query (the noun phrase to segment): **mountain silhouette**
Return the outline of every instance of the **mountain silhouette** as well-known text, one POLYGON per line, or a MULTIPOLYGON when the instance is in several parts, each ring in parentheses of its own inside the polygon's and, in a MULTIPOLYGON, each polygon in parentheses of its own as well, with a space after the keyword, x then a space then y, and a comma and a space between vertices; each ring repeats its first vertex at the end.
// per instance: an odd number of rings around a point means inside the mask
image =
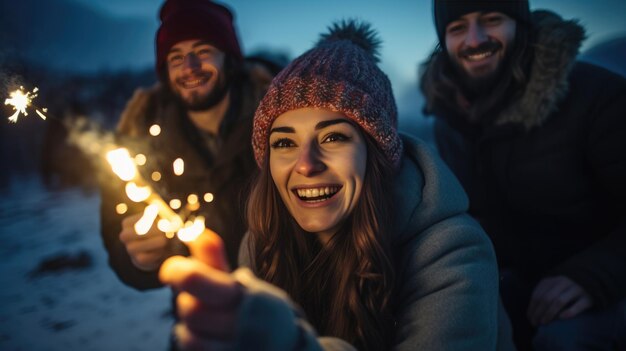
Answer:
POLYGON ((595 45, 582 53, 580 58, 585 61, 593 63, 604 67, 626 77, 626 34, 604 41, 595 45))
POLYGON ((154 14, 146 14, 146 17, 121 18, 98 12, 84 5, 68 0, 25 0, 15 1, 1 0, 0 5, 0 61, 18 62, 23 61, 60 70, 74 72, 91 72, 99 70, 112 70, 146 68, 154 63, 154 35, 157 25, 156 9, 154 14))

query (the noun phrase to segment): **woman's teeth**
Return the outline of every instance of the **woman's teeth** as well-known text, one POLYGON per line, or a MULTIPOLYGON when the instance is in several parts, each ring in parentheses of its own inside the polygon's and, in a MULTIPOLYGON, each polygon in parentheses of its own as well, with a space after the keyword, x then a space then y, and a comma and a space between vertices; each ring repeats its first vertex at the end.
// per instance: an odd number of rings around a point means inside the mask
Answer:
POLYGON ((326 187, 303 189, 296 189, 297 194, 302 200, 309 201, 321 201, 325 200, 333 195, 339 191, 340 187, 330 186, 332 187, 326 187))

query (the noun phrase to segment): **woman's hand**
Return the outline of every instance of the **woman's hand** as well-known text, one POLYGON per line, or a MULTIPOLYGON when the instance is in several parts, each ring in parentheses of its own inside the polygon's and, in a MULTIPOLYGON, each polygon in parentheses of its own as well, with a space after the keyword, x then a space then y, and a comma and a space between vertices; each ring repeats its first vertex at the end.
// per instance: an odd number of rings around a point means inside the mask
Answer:
POLYGON ((236 321, 239 307, 243 294, 243 287, 230 275, 222 240, 213 232, 206 230, 203 234, 194 241, 188 244, 191 251, 191 257, 187 258, 176 256, 169 258, 162 265, 158 275, 162 283, 170 285, 179 292, 176 302, 180 321, 175 327, 174 331, 179 347, 186 350, 197 350, 212 349, 221 344, 232 342, 235 333, 236 321))

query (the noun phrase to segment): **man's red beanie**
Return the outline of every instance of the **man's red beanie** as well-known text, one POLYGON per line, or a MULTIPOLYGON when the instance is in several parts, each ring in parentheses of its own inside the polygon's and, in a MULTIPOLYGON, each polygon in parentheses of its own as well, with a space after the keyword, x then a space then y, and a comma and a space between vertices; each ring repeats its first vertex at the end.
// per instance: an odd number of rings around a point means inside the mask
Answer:
POLYGON ((167 0, 162 6, 159 15, 161 23, 156 35, 156 69, 159 74, 164 72, 168 51, 177 43, 185 40, 198 39, 205 40, 224 52, 239 60, 243 60, 241 51, 233 23, 233 14, 224 6, 208 0, 167 0))

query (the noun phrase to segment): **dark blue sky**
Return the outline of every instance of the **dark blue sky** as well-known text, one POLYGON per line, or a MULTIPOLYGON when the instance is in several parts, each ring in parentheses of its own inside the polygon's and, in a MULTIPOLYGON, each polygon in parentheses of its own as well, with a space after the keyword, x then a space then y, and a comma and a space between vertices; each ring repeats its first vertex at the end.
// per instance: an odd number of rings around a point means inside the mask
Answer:
MULTIPOLYGON (((295 57, 310 48, 320 32, 334 20, 350 17, 356 17, 371 22, 378 31, 383 40, 382 57, 382 67, 390 77, 396 90, 415 84, 417 63, 422 61, 434 47, 435 37, 432 21, 431 0, 322 0, 310 1, 276 0, 255 1, 247 0, 223 0, 236 12, 236 21, 243 46, 247 52, 266 47, 283 50, 295 57)), ((626 12, 626 0, 531 0, 531 7, 552 9, 566 18, 579 18, 588 30, 588 38, 584 45, 583 50, 599 42, 621 34, 626 34, 626 22, 623 17, 626 12)), ((156 28, 156 14, 162 0, 73 0, 115 16, 126 17, 143 17, 154 21, 156 28)))
MULTIPOLYGON (((0 0, 0 62, 5 58, 22 57, 50 68, 79 72, 150 68, 154 63, 154 34, 158 26, 157 13, 163 0, 0 0)), ((434 48, 436 41, 430 0, 222 0, 234 11, 236 24, 244 51, 248 54, 260 49, 280 50, 293 58, 311 47, 318 37, 333 21, 349 18, 357 18, 372 23, 383 42, 381 53, 381 67, 388 75, 392 83, 401 115, 404 111, 414 113, 420 109, 419 98, 416 87, 418 66, 434 48)), ((544 8, 554 10, 567 19, 578 18, 587 29, 588 38, 583 45, 583 51, 597 44, 619 36, 626 37, 626 22, 622 16, 626 11, 626 0, 530 0, 532 9, 544 8)), ((37 82, 25 82, 25 85, 37 85, 37 82)))

